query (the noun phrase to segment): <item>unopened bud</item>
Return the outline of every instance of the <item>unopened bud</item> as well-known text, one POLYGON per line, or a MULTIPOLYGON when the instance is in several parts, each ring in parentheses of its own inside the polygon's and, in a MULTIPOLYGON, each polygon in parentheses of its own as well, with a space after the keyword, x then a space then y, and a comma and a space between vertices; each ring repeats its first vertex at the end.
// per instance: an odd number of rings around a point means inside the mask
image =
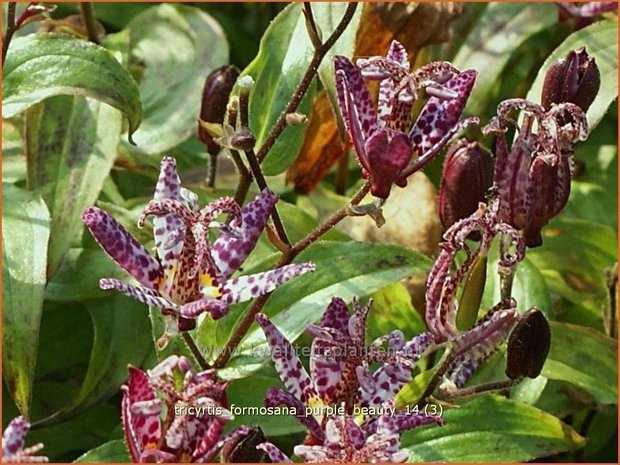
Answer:
POLYGON ((266 440, 260 427, 252 427, 244 434, 234 436, 224 443, 221 450, 221 458, 223 463, 257 463, 261 462, 264 456, 264 452, 256 447, 260 444, 266 441, 266 440))
POLYGON ((536 308, 532 308, 524 314, 510 335, 507 347, 507 359, 506 374, 509 378, 514 379, 525 377, 536 378, 540 373, 545 362, 549 352, 551 339, 550 328, 546 318, 542 312, 536 308))
POLYGON ((487 190, 491 187, 493 180, 493 161, 488 151, 482 146, 476 142, 469 142, 465 139, 461 139, 450 147, 445 159, 439 197, 439 212, 442 225, 446 229, 459 220, 468 217, 477 210, 480 202, 484 202, 487 190))
MULTIPOLYGON (((239 69, 235 66, 231 65, 227 65, 214 70, 206 79, 203 90, 201 107, 199 121, 222 124, 226 114, 228 101, 232 90, 239 74, 239 69)), ((203 125, 199 124, 198 129, 198 138, 206 145, 207 149, 210 154, 216 154, 220 151, 220 147, 215 141, 213 135, 206 131, 203 125)))
POLYGON ((585 113, 595 98, 600 88, 600 73, 594 58, 589 56, 584 47, 578 50, 572 50, 563 58, 549 68, 545 77, 541 98, 541 105, 547 109, 554 103, 570 102, 578 105, 585 113))

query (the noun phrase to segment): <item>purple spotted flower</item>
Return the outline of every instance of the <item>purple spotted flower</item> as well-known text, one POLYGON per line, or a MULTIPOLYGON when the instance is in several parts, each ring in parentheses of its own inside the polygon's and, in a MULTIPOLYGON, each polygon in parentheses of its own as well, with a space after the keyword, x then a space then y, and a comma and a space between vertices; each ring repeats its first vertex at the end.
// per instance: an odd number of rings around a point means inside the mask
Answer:
POLYGON ((133 462, 206 462, 214 458, 224 443, 231 438, 248 432, 244 426, 223 435, 223 428, 233 417, 227 409, 227 401, 225 393, 226 382, 217 380, 214 369, 196 373, 186 357, 170 356, 154 368, 146 372, 138 368, 129 367, 129 382, 123 386, 122 417, 125 439, 133 462))
POLYGON ((48 462, 48 457, 36 455, 44 446, 40 443, 29 447, 25 447, 25 438, 31 426, 29 421, 22 416, 18 416, 9 423, 2 436, 2 462, 9 463, 37 463, 48 462))
POLYGON ((347 57, 339 56, 334 57, 336 86, 340 110, 349 136, 352 141, 362 168, 362 176, 371 180, 371 191, 374 196, 384 199, 388 197, 393 184, 404 187, 408 176, 420 169, 436 155, 466 125, 479 122, 477 118, 460 119, 476 77, 474 69, 460 72, 447 62, 434 62, 424 66, 414 72, 409 71, 410 66, 406 51, 399 42, 393 40, 386 57, 372 57, 358 60, 356 67, 347 57), (376 110, 363 78, 380 81, 378 105, 376 110), (422 91, 429 97, 417 120, 413 122, 411 116, 413 102, 422 96, 422 91))
POLYGON ((559 9, 561 20, 574 19, 576 28, 581 28, 590 24, 595 20, 605 14, 608 13, 616 12, 618 8, 618 2, 555 2, 559 9))
POLYGON ((448 378, 460 388, 478 366, 495 352, 519 318, 516 309, 516 302, 512 299, 502 300, 483 317, 470 329, 458 329, 457 316, 461 308, 457 296, 457 291, 464 286, 477 261, 487 255, 492 241, 496 236, 500 236, 500 253, 499 268, 504 272, 511 272, 524 257, 525 245, 522 237, 517 230, 498 220, 497 201, 493 201, 488 207, 481 203, 479 209, 469 217, 458 221, 445 232, 443 241, 440 245, 441 249, 427 280, 425 320, 437 343, 451 341, 456 358, 448 374, 448 378), (478 233, 480 240, 473 249, 464 239, 471 237, 472 233, 478 233), (458 251, 464 252, 465 258, 454 268, 458 251))
MULTIPOLYGON (((404 429, 403 415, 388 413, 383 413, 371 424, 359 426, 351 416, 335 416, 328 419, 325 428, 325 439, 321 445, 296 445, 293 453, 307 463, 400 463, 406 461, 409 455, 407 451, 400 449, 400 432, 421 425, 409 423, 404 429)), ((273 463, 287 463, 292 461, 272 443, 266 442, 257 446, 267 453, 273 463)), ((392 408, 390 403, 386 408, 392 408)))
POLYGON ((232 277, 255 246, 277 199, 277 195, 266 189, 242 209, 232 198, 221 198, 199 210, 195 194, 181 187, 174 158, 162 158, 160 175, 153 200, 147 206, 140 217, 139 226, 143 225, 147 216, 152 215, 157 258, 153 257, 123 226, 107 213, 95 207, 88 207, 81 217, 95 239, 114 261, 138 281, 140 285, 134 286, 115 279, 102 279, 99 286, 103 289, 114 289, 151 306, 160 308, 164 314, 176 315, 181 330, 192 329, 198 316, 207 311, 215 320, 227 314, 229 305, 249 300, 273 290, 290 279, 314 269, 313 263, 294 264, 248 276, 232 277), (233 218, 229 225, 217 223, 215 219, 222 213, 229 213, 233 218), (207 231, 213 227, 220 229, 219 237, 210 245, 207 231))
MULTIPOLYGON (((322 440, 324 436, 323 425, 331 406, 342 406, 344 413, 351 414, 356 407, 378 409, 395 396, 402 386, 412 379, 411 373, 417 361, 425 350, 432 345, 432 336, 425 332, 405 343, 403 333, 397 330, 366 345, 366 319, 371 303, 363 307, 354 301, 355 312, 350 315, 344 300, 334 297, 318 325, 308 325, 307 330, 313 337, 309 375, 295 353, 292 345, 268 319, 264 314, 258 314, 256 319, 264 331, 271 350, 272 359, 286 390, 274 388, 268 391, 264 401, 267 406, 288 406, 296 411, 299 420, 315 438, 322 440), (380 366, 373 372, 369 371, 376 364, 380 366), (306 415, 307 410, 313 414, 306 415)), ((434 417, 419 416, 417 421, 424 422, 437 421, 434 417)))
POLYGON ((535 247, 542 244, 541 228, 563 209, 569 198, 574 147, 577 141, 586 139, 588 134, 588 124, 583 110, 575 104, 566 102, 551 105, 548 110, 541 106, 523 99, 510 99, 499 104, 497 114, 483 129, 483 133, 496 135, 496 157, 494 183, 499 193, 499 215, 502 221, 524 232, 526 242, 529 247, 535 247), (517 135, 512 144, 508 143, 506 132, 511 126, 517 128, 517 135), (508 115, 515 108, 524 114, 520 125, 508 115))

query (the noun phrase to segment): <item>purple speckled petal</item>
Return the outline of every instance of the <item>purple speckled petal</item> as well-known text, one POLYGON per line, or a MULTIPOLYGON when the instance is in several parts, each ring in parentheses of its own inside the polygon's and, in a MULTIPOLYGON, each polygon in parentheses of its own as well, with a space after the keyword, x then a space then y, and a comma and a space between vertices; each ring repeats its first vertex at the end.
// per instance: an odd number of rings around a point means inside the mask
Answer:
POLYGON ((88 207, 82 214, 82 220, 88 228, 95 239, 103 249, 114 261, 143 285, 157 290, 162 276, 162 269, 158 261, 150 255, 146 248, 135 239, 125 228, 106 212, 95 207, 88 207))
POLYGON ((180 307, 180 313, 183 317, 191 319, 196 318, 204 312, 208 312, 214 320, 216 320, 226 315, 228 312, 229 305, 226 303, 216 299, 202 299, 197 301, 189 302, 180 307))
POLYGON ((264 400, 264 405, 267 407, 286 406, 295 410, 298 421, 317 439, 322 440, 324 436, 323 430, 313 415, 306 415, 306 406, 298 399, 288 392, 281 389, 272 388, 267 391, 264 400))
POLYGON ((270 190, 266 189, 259 193, 256 197, 241 210, 241 221, 237 219, 233 220, 230 225, 239 231, 239 236, 221 235, 213 244, 211 252, 215 264, 221 273, 219 279, 224 280, 231 276, 240 266, 254 248, 270 214, 277 200, 277 195, 270 190))
POLYGON ((391 364, 386 363, 378 369, 372 376, 374 387, 373 391, 368 391, 360 389, 358 393, 360 404, 365 407, 379 407, 385 403, 388 399, 392 399, 399 392, 402 387, 412 379, 411 371, 414 365, 402 362, 391 364))
POLYGON ((336 395, 342 381, 342 375, 346 365, 346 354, 341 352, 341 355, 327 355, 332 344, 320 339, 314 339, 311 347, 310 368, 313 381, 318 392, 321 398, 329 400, 336 395))
POLYGON ((102 290, 116 290, 142 303, 165 310, 169 310, 177 312, 180 308, 175 304, 162 297, 158 292, 148 288, 130 285, 115 279, 104 278, 100 280, 99 285, 102 290))
POLYGON ((444 87, 456 91, 459 97, 452 99, 440 99, 436 97, 429 98, 420 115, 409 135, 414 147, 420 156, 429 150, 435 144, 442 139, 445 134, 457 123, 462 113, 475 81, 477 73, 473 70, 468 70, 454 76, 445 83, 444 87))
POLYGON ((494 311, 488 318, 482 320, 478 323, 469 331, 459 336, 454 342, 454 349, 456 354, 469 353, 472 358, 485 358, 495 351, 507 335, 518 319, 518 314, 515 308, 494 311))
POLYGON ((524 228, 527 224, 527 195, 528 175, 534 148, 529 142, 520 136, 518 136, 506 158, 498 158, 498 162, 495 169, 494 180, 499 192, 499 215, 502 220, 520 229, 524 228))
POLYGON ((314 263, 301 263, 288 265, 265 272, 259 273, 253 275, 243 276, 229 280, 223 284, 221 289, 222 295, 220 299, 228 304, 243 302, 257 297, 272 291, 283 284, 295 277, 310 271, 314 271, 315 267, 314 263))
POLYGON ((226 442, 235 437, 241 437, 247 434, 251 429, 247 426, 243 425, 223 435, 219 434, 215 437, 209 434, 205 436, 192 455, 193 461, 195 463, 207 463, 211 462, 218 452, 226 442))
POLYGON ((307 405, 319 405, 322 403, 308 374, 296 354, 293 346, 269 320, 266 315, 259 313, 255 318, 258 324, 262 327, 271 350, 271 357, 278 373, 288 392, 293 396, 307 405))
POLYGON ((129 379, 128 384, 122 387, 123 396, 122 405, 122 417, 125 439, 134 462, 138 462, 143 452, 148 445, 153 446, 157 444, 161 434, 159 413, 139 415, 132 413, 131 407, 135 402, 156 401, 156 394, 149 384, 149 380, 145 372, 137 368, 129 366, 129 379))
POLYGON ((28 420, 22 416, 18 416, 11 421, 3 433, 2 442, 2 454, 4 458, 15 454, 24 448, 25 441, 25 437, 30 428, 30 424, 28 420))
POLYGON ((258 445, 257 449, 263 450, 268 456, 272 463, 293 463, 278 447, 273 444, 269 442, 265 442, 258 445))
POLYGON ((350 315, 346 304, 344 300, 338 297, 333 297, 319 323, 319 326, 324 327, 331 327, 343 333, 348 332, 348 322, 350 315))
MULTIPOLYGON (((386 78, 381 81, 380 86, 377 111, 378 115, 378 122, 380 127, 387 127, 404 132, 408 130, 410 125, 413 102, 402 102, 394 92, 395 88, 395 83, 393 78, 386 78)), ((404 70, 408 70, 410 66, 406 50, 398 41, 394 40, 391 44, 387 54, 387 58, 399 64, 404 70)))
MULTIPOLYGON (((183 248, 185 237, 185 227, 181 219, 176 215, 171 212, 162 216, 157 216, 153 218, 153 229, 156 248, 159 259, 165 272, 168 276, 169 280, 173 279, 174 274, 171 272, 174 268, 181 254, 183 248)), ((184 201, 181 192, 181 184, 176 169, 176 162, 174 158, 169 157, 165 157, 161 159, 160 175, 155 189, 154 200, 158 201, 167 199, 178 201, 184 201)))
MULTIPOLYGON (((445 376, 451 381, 452 381, 457 388, 463 387, 473 374, 475 371, 488 357, 480 358, 473 358, 471 354, 465 353, 456 358, 445 376)), ((495 351, 492 351, 488 356, 492 355, 495 351)))
POLYGON ((387 198, 390 193, 392 185, 400 178, 403 170, 408 165, 412 158, 412 148, 410 140, 406 134, 386 128, 382 128, 374 132, 367 140, 365 146, 368 168, 372 183, 371 192, 375 197, 383 198, 387 198))

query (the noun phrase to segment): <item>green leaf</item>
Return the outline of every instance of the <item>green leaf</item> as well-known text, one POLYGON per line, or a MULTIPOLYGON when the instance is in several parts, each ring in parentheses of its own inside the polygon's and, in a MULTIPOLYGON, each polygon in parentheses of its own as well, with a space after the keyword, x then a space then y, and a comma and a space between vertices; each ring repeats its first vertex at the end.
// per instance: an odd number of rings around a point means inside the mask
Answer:
MULTIPOLYGON (((598 94, 587 113, 588 121, 591 129, 597 126, 618 94, 617 82, 618 78, 618 27, 617 20, 609 19, 598 21, 570 35, 547 59, 540 69, 535 81, 527 95, 527 99, 536 102, 540 101, 540 97, 545 76, 549 67, 562 58, 570 51, 585 46, 589 55, 595 58, 601 75, 601 86, 598 94)), ((539 5, 532 6, 538 10, 539 5)))
POLYGON ((410 451, 409 462, 468 462, 472 463, 489 462, 523 462, 542 457, 547 457, 584 446, 585 440, 577 432, 553 416, 531 406, 495 395, 486 395, 461 405, 459 409, 444 410, 445 425, 441 427, 423 427, 404 434, 400 444, 410 451))
POLYGON ((131 463, 131 459, 128 452, 127 447, 122 439, 116 439, 103 444, 87 452, 74 461, 74 463, 131 463))
MULTIPOLYGON (((601 308, 607 304, 608 293, 603 270, 617 261, 617 238, 615 229, 587 221, 569 218, 558 217, 553 220, 543 230, 543 246, 528 251, 528 258, 541 272, 551 291, 583 309, 591 315, 597 326, 602 328, 601 319, 601 308)), ((565 316, 558 312, 558 317, 571 317, 571 312, 567 312, 565 316)), ((567 311, 561 307, 560 311, 567 311)))
POLYGON ((108 299, 91 300, 88 305, 94 328, 94 340, 88 370, 78 395, 65 408, 42 421, 46 424, 57 423, 73 417, 115 394, 126 380, 128 364, 140 366, 151 346, 150 326, 146 310, 143 305, 122 295, 114 295, 108 299))
POLYGON ((180 4, 162 4, 148 9, 133 18, 129 23, 131 66, 142 70, 139 86, 144 109, 144 121, 134 136, 139 151, 148 154, 154 154, 166 151, 181 143, 196 132, 203 85, 208 74, 216 68, 228 63, 229 48, 221 27, 210 15, 194 7, 180 4))
MULTIPOLYGON (((417 272, 428 271, 431 264, 429 259, 419 253, 391 245, 357 242, 344 243, 340 242, 319 242, 308 248, 298 257, 297 262, 311 261, 316 264, 317 271, 299 277, 275 290, 262 311, 271 317, 272 321, 289 340, 293 341, 305 331, 305 326, 318 320, 333 297, 338 296, 350 302, 353 296, 362 297, 411 275, 417 272)), ((240 353, 232 360, 228 368, 220 371, 220 376, 234 378, 246 376, 260 367, 268 359, 263 331, 255 326, 239 346, 240 353)), ((239 308, 232 314, 220 321, 225 321, 236 315, 243 314, 243 308, 239 308)), ((225 335, 226 331, 220 332, 224 328, 216 327, 213 330, 225 335)))
POLYGON ((142 111, 138 87, 131 76, 112 54, 100 46, 68 35, 46 33, 29 35, 13 39, 3 70, 3 118, 9 118, 50 97, 60 95, 73 95, 90 97, 110 105, 124 113, 129 123, 129 135, 133 134, 142 120, 142 111))
POLYGON ((483 113, 493 94, 492 90, 513 53, 530 37, 557 23, 557 7, 552 4, 496 3, 490 3, 478 19, 453 61, 454 66, 461 70, 468 69, 474 69, 478 71, 476 82, 468 101, 467 111, 471 114, 483 113))
POLYGON ((46 300, 57 302, 68 302, 94 298, 108 297, 112 294, 108 291, 104 291, 99 288, 99 279, 104 278, 126 279, 127 275, 106 253, 98 249, 71 248, 66 253, 57 272, 48 283, 45 292, 46 300))
MULTIPOLYGON (((256 147, 261 147, 299 84, 311 60, 313 49, 307 34, 304 17, 301 11, 301 4, 290 4, 272 22, 262 38, 258 55, 243 72, 242 76, 251 76, 254 80, 249 102, 250 118, 250 126, 256 137, 256 147)), ((306 125, 287 126, 267 155, 262 165, 264 173, 268 175, 278 174, 286 170, 297 154, 303 142, 306 125)), ((312 99, 316 91, 316 87, 313 83, 308 90, 297 111, 306 114, 310 111, 312 99)), ((328 34, 329 30, 322 33, 328 34)))
POLYGON ((84 228, 79 216, 87 206, 94 204, 98 197, 104 181, 110 171, 117 153, 117 148, 122 130, 122 116, 117 110, 95 100, 71 96, 56 96, 31 107, 26 113, 26 152, 28 160, 28 184, 31 189, 40 191, 50 210, 52 219, 48 259, 50 275, 54 274, 67 250, 77 241, 84 228))
POLYGON ((617 364, 617 340, 608 337, 598 331, 586 327, 557 322, 551 322, 551 349, 547 360, 543 368, 542 374, 550 379, 566 381, 590 393, 599 403, 608 404, 616 404, 618 395, 617 384, 618 369, 617 364))
POLYGON ((2 277, 3 287, 2 297, 3 355, 2 370, 10 393, 23 416, 30 417, 29 412, 37 353, 40 324, 46 276, 47 247, 50 227, 50 216, 45 204, 38 194, 25 192, 12 185, 3 184, 2 193, 3 212, 2 217, 2 277))

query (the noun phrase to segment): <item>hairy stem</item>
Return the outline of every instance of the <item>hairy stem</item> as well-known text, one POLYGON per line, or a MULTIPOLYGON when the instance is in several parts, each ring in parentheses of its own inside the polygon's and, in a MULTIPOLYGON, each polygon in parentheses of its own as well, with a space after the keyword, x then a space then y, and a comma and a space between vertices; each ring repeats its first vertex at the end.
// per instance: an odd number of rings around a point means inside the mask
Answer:
POLYGON ((188 348, 192 353, 194 357, 202 369, 204 370, 209 368, 209 364, 204 358, 192 337, 187 331, 183 331, 182 334, 184 340, 188 348))
MULTIPOLYGON (((253 148, 249 148, 244 151, 253 176, 260 190, 268 189, 268 186, 260 165, 253 148)), ((239 97, 239 117, 242 131, 244 129, 249 130, 249 92, 246 90, 241 90, 239 97)), ((290 245, 290 241, 286 233, 284 226, 280 217, 276 206, 274 206, 271 216, 277 233, 281 241, 287 245, 290 245)))
POLYGON ((210 189, 215 187, 215 181, 217 169, 217 161, 218 155, 217 153, 215 154, 210 154, 209 170, 208 175, 207 181, 207 185, 210 189))
POLYGON ((513 387, 521 382, 523 378, 518 378, 516 379, 511 379, 486 383, 461 389, 457 389, 445 392, 436 398, 441 401, 450 401, 461 398, 483 393, 507 389, 513 387))
MULTIPOLYGON (((224 367, 251 326, 254 321, 255 316, 261 311, 271 294, 266 294, 257 298, 234 330, 226 344, 214 363, 215 368, 220 368, 224 367)), ((349 205, 347 205, 337 211, 325 222, 295 244, 282 256, 279 262, 276 266, 279 267, 290 264, 297 255, 328 231, 349 214, 349 205)), ((370 189, 370 182, 366 182, 351 200, 350 205, 358 205, 370 189)))
POLYGON ((357 7, 357 2, 350 2, 340 22, 326 41, 318 48, 316 48, 310 63, 302 79, 287 106, 278 119, 266 140, 257 152, 257 158, 259 162, 263 161, 267 154, 286 127, 286 115, 295 112, 297 109, 318 71, 318 67, 327 53, 342 34, 352 19, 357 7))
POLYGON ((96 25, 93 13, 92 2, 80 2, 80 8, 81 12, 87 32, 89 41, 94 43, 99 44, 100 42, 97 35, 96 29, 96 25))
POLYGON ((9 45, 15 32, 17 29, 15 21, 16 2, 9 2, 7 6, 7 22, 6 31, 2 43, 2 66, 4 66, 9 45))
POLYGON ((230 149, 230 153, 231 157, 236 166, 239 175, 239 179, 236 191, 234 195, 234 198, 238 205, 242 205, 245 201, 250 186, 253 178, 247 167, 243 161, 238 151, 230 149))

